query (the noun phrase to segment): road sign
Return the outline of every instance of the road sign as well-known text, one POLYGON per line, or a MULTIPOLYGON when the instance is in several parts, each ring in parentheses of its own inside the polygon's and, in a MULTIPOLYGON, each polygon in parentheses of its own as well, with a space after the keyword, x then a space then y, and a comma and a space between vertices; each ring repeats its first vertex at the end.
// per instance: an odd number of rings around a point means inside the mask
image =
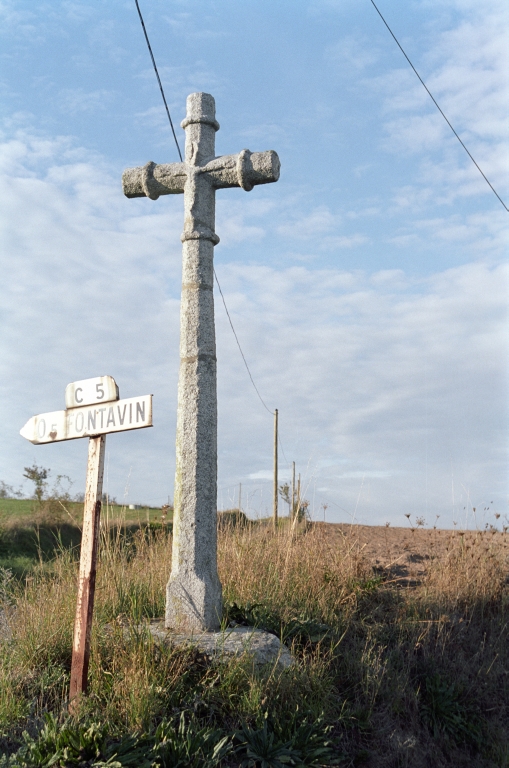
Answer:
POLYGON ((34 444, 41 444, 81 438, 148 427, 152 426, 152 395, 146 395, 137 397, 107 402, 102 405, 90 405, 41 414, 30 418, 20 431, 21 435, 34 444))
POLYGON ((77 407, 118 400, 119 398, 119 392, 118 387, 113 377, 109 376, 101 376, 71 383, 67 385, 65 392, 65 404, 67 409, 77 407))
POLYGON ((34 444, 40 444, 89 437, 89 448, 80 561, 80 568, 72 654, 69 701, 69 712, 74 712, 81 694, 87 690, 98 547, 106 434, 152 426, 152 395, 148 395, 119 400, 119 391, 115 381, 111 376, 101 376, 72 383, 67 386, 65 394, 66 410, 44 413, 31 418, 20 431, 21 435, 34 444))

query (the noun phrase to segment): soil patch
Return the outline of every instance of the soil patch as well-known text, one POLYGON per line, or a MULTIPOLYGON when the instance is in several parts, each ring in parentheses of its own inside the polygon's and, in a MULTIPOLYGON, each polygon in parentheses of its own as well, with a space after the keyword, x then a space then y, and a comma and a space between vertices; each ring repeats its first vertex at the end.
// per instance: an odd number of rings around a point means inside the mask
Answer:
POLYGON ((380 526, 316 523, 327 531, 327 536, 345 539, 353 546, 358 548, 374 568, 383 572, 398 586, 417 586, 422 583, 430 565, 435 560, 443 560, 460 546, 470 547, 474 544, 506 548, 509 559, 509 534, 499 531, 494 528, 482 531, 468 531, 380 526))

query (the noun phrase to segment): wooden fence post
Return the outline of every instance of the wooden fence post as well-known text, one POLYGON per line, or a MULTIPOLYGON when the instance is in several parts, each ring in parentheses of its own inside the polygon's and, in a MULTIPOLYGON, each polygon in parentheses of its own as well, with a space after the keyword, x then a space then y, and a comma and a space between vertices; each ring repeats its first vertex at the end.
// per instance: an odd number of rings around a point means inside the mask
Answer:
POLYGON ((95 588, 97 559, 104 465, 105 443, 106 435, 89 438, 88 460, 81 548, 78 592, 74 632, 69 698, 69 708, 72 713, 80 694, 87 692, 91 633, 95 588))

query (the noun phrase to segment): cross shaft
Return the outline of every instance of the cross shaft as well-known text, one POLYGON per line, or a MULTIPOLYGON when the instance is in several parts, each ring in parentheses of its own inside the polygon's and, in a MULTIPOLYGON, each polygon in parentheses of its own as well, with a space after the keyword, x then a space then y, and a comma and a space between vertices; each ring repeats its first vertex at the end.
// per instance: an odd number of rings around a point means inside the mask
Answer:
POLYGON ((215 191, 220 188, 241 187, 249 192, 255 185, 277 181, 279 177, 279 157, 272 151, 253 153, 243 149, 238 155, 215 157, 215 133, 220 128, 215 118, 215 100, 210 94, 194 93, 187 97, 187 115, 181 126, 186 130, 185 162, 160 165, 150 162, 140 168, 126 169, 122 178, 124 194, 128 197, 148 197, 154 200, 165 194, 184 194, 183 266, 180 323, 180 364, 178 392, 172 569, 167 587, 166 626, 171 629, 212 630, 219 628, 222 609, 222 590, 217 571, 217 397, 213 285, 213 250, 219 239, 215 232, 215 191))

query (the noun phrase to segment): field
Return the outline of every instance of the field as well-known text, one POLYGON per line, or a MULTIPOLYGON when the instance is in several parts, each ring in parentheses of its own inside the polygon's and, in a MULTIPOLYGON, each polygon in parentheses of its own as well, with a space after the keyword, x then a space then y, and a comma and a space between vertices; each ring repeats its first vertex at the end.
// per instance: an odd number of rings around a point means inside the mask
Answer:
POLYGON ((66 710, 76 589, 79 525, 18 502, 16 517, 4 507, 0 531, 1 580, 0 593, 4 617, 0 647, 0 752, 6 754, 0 766, 218 766, 340 765, 376 768, 509 767, 508 535, 494 529, 472 532, 314 524, 284 525, 276 532, 264 522, 219 526, 219 569, 224 591, 224 625, 234 622, 263 627, 276 634, 291 648, 297 662, 287 670, 254 667, 249 657, 216 663, 194 650, 155 648, 141 627, 143 620, 164 615, 164 589, 171 561, 171 526, 139 513, 137 519, 103 527, 94 620, 89 693, 72 719, 66 710), (17 542, 17 576, 7 571, 9 542, 17 542), (30 538, 46 544, 44 550, 22 548, 30 538))
MULTIPOLYGON (((37 520, 44 516, 49 514, 52 520, 62 520, 66 518, 77 524, 81 518, 83 510, 83 503, 66 500, 62 503, 58 499, 46 500, 40 503, 33 499, 18 499, 0 498, 0 524, 28 522, 32 519, 37 520)), ((103 508, 103 517, 113 521, 124 520, 129 524, 141 522, 154 522, 160 519, 161 513, 161 508, 142 506, 136 509, 131 509, 127 506, 115 504, 105 504, 103 508)))
MULTIPOLYGON (((9 568, 18 578, 28 574, 39 560, 50 561, 58 551, 79 546, 81 535, 80 526, 83 513, 83 504, 66 499, 52 498, 38 502, 32 499, 18 499, 0 498, 0 567, 9 568)), ((160 524, 162 520, 170 525, 173 517, 171 508, 164 518, 161 508, 142 507, 133 510, 125 506, 104 504, 102 514, 102 522, 109 528, 117 526, 127 532, 133 533, 142 526, 160 524)))

